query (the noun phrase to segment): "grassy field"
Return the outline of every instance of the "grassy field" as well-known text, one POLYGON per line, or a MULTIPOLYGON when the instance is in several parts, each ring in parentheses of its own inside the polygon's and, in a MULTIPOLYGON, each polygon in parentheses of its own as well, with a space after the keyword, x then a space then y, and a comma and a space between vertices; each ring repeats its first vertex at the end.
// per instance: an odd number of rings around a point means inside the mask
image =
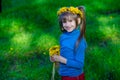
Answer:
MULTIPOLYGON (((56 13, 59 8, 65 6, 77 6, 84 5, 86 8, 87 30, 86 28, 86 38, 88 45, 88 47, 86 51, 85 60, 85 66, 84 68, 85 72, 86 80, 119 80, 120 72, 120 62, 119 64, 120 58, 120 22, 119 24, 120 18, 120 9, 119 0, 114 1, 112 0, 98 0, 94 1, 86 0, 68 0, 70 1, 62 0, 55 0, 57 1, 49 0, 32 0, 34 1, 26 0, 2 0, 2 11, 0 14, 0 72, 0 80, 50 80, 51 76, 52 67, 52 63, 49 61, 49 57, 48 52, 49 48, 54 45, 59 44, 59 36, 61 33, 59 29, 59 27, 56 13)), ((60 80, 60 77, 56 71, 56 75, 55 78, 56 80, 60 80)))

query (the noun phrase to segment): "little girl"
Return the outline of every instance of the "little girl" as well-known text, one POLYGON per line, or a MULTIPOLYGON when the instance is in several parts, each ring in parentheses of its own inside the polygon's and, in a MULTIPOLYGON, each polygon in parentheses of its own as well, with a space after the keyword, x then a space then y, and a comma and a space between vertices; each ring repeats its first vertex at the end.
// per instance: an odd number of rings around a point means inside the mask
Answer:
POLYGON ((82 6, 78 7, 63 7, 59 9, 57 14, 58 14, 60 28, 63 33, 61 34, 60 39, 60 56, 58 55, 54 55, 51 57, 51 61, 54 62, 59 62, 60 64, 59 73, 61 77, 62 80, 85 80, 84 75, 83 67, 84 65, 84 58, 86 46, 86 42, 84 36, 85 38, 85 31, 86 23, 84 11, 84 7, 82 6), (79 24, 80 26, 80 30, 78 30, 79 24))

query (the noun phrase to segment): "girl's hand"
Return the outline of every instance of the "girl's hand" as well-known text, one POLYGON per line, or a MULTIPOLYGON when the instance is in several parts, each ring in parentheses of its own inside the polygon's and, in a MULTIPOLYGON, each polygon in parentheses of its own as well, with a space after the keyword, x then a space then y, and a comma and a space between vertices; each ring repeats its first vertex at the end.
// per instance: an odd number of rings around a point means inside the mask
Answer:
POLYGON ((54 55, 52 56, 54 61, 59 62, 60 62, 60 56, 56 55, 54 55))
POLYGON ((67 59, 61 56, 55 55, 51 56, 53 57, 54 61, 59 62, 66 64, 67 60, 67 59))
POLYGON ((51 56, 50 55, 50 60, 51 62, 55 62, 54 58, 51 56))

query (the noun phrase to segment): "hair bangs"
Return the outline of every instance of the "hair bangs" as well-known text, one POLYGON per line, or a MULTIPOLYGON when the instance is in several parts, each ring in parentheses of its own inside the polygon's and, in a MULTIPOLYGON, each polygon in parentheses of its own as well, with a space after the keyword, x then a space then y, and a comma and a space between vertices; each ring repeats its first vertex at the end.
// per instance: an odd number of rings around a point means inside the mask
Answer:
POLYGON ((78 16, 69 12, 64 12, 66 13, 61 14, 59 18, 59 21, 62 22, 69 20, 73 20, 74 19, 75 21, 77 17, 78 16))

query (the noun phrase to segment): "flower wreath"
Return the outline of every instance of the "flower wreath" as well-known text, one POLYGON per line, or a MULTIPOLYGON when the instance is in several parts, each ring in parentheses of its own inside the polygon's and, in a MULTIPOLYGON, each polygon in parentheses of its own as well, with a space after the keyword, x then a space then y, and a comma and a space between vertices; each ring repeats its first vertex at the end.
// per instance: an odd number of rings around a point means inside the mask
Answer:
POLYGON ((73 6, 69 7, 63 7, 58 10, 57 13, 58 16, 65 12, 71 12, 72 14, 76 14, 80 16, 81 17, 83 17, 83 15, 81 11, 76 7, 71 7, 73 6))

